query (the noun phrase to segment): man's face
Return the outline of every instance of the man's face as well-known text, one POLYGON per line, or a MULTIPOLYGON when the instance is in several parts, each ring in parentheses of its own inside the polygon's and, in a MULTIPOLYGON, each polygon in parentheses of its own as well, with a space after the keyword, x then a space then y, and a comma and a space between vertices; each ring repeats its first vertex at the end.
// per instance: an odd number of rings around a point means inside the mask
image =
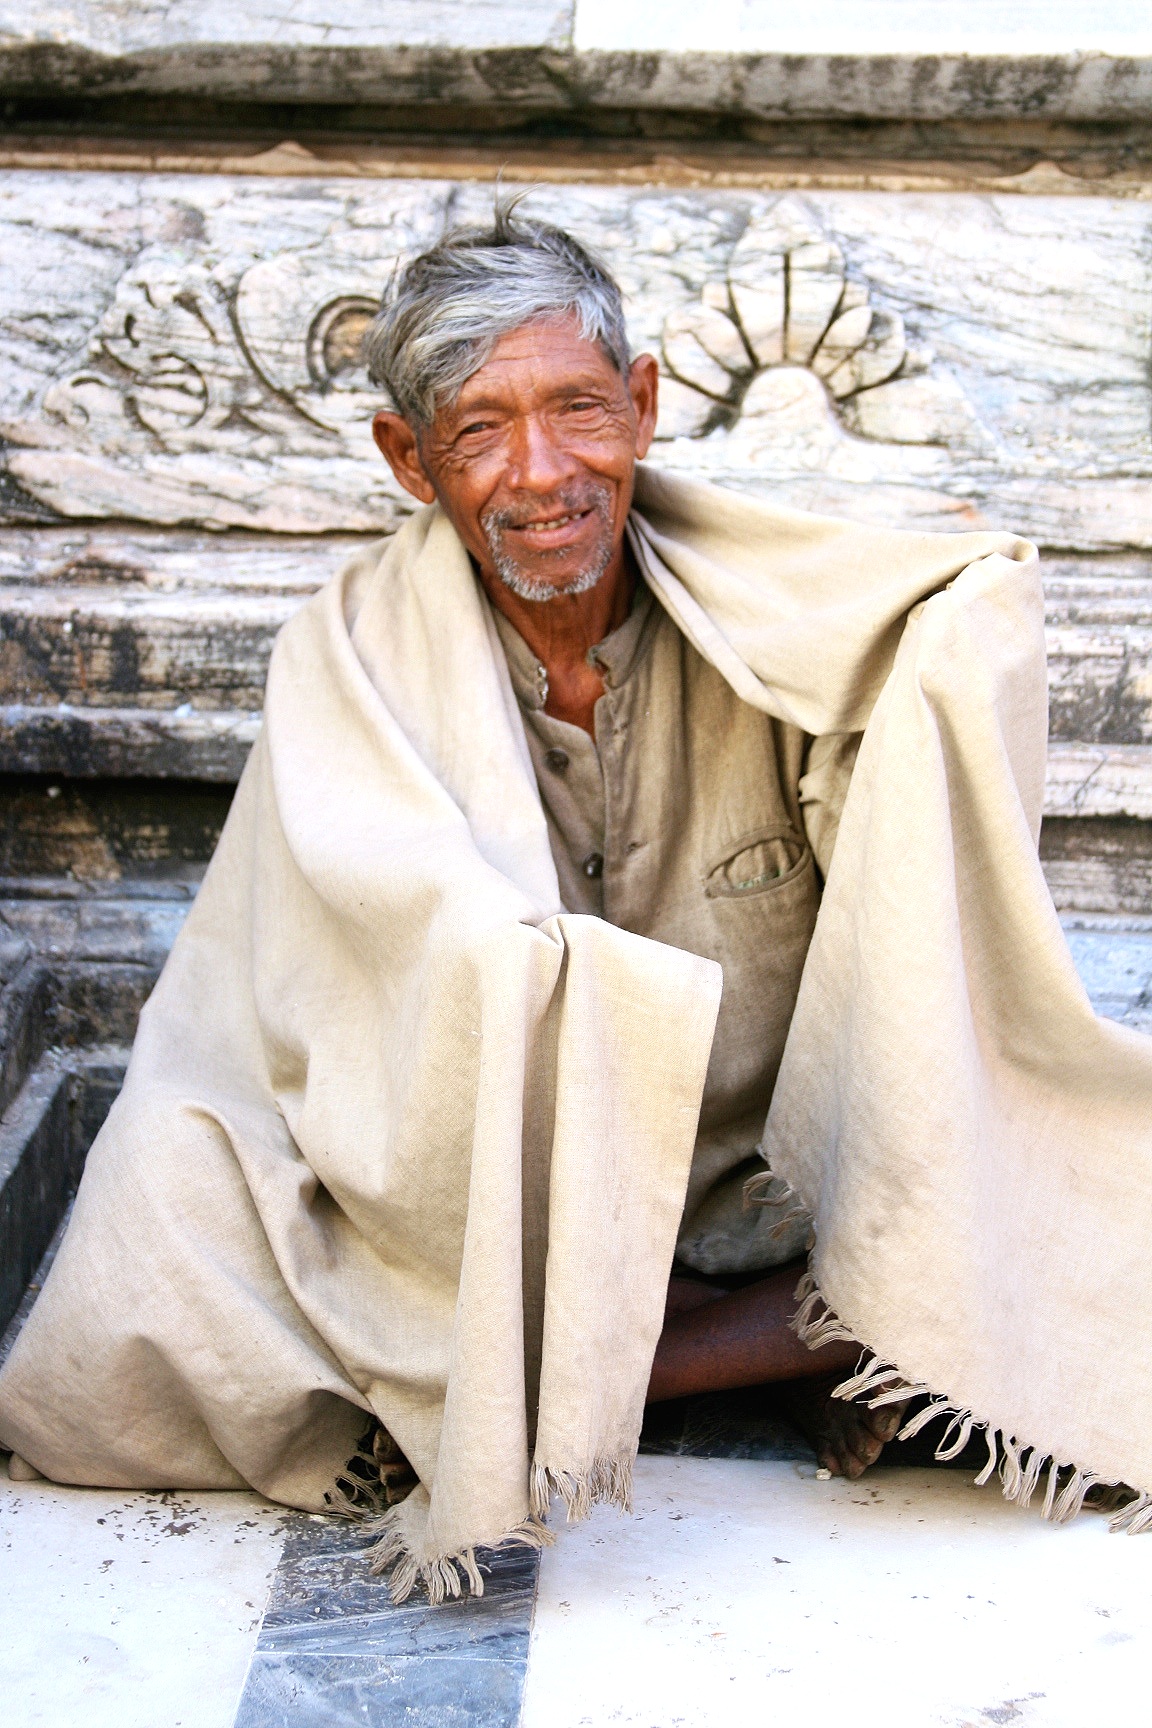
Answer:
POLYGON ((542 600, 587 590, 597 582, 619 551, 632 498, 634 464, 647 451, 655 424, 657 366, 652 356, 642 355, 622 378, 598 344, 582 338, 574 315, 530 322, 500 339, 485 364, 465 383, 455 402, 440 411, 430 427, 417 433, 395 414, 380 413, 373 424, 376 440, 403 486, 426 503, 438 499, 467 548, 486 575, 496 576, 522 598, 542 600))

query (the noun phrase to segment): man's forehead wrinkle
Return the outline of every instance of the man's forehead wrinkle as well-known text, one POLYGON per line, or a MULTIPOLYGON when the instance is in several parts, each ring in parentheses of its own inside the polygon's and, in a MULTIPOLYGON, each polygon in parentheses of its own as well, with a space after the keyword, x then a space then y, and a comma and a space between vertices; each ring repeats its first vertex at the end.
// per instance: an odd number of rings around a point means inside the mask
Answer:
POLYGON ((479 407, 504 405, 513 397, 518 399, 530 395, 534 398, 556 398, 588 393, 604 394, 604 380, 583 375, 566 375, 559 378, 550 375, 543 368, 522 380, 511 379, 504 390, 499 389, 497 380, 489 379, 484 388, 471 395, 462 391, 452 406, 454 410, 470 413, 479 407))
POLYGON ((620 376, 615 367, 597 343, 579 335, 567 318, 538 321, 522 326, 500 338, 484 361, 461 387, 457 401, 465 400, 469 391, 479 380, 491 378, 494 374, 522 369, 536 371, 542 368, 553 374, 561 370, 569 370, 586 384, 620 376))

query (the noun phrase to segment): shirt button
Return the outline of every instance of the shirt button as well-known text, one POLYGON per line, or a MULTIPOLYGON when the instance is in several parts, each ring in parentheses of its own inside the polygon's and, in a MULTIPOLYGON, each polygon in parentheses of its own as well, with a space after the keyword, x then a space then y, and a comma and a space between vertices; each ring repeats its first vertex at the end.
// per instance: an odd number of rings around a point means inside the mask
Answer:
POLYGON ((551 748, 546 751, 543 759, 546 767, 555 772, 561 773, 568 767, 570 759, 568 753, 560 748, 551 748))
POLYGON ((584 860, 582 866, 584 875, 591 879, 598 879, 603 875, 604 860, 601 854, 593 851, 584 860))

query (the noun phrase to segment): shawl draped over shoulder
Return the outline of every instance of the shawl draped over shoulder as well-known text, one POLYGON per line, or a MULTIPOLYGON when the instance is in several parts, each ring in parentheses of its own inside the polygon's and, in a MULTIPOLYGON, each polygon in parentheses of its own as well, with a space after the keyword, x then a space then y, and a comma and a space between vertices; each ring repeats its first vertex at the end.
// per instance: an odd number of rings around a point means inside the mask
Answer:
MULTIPOLYGON (((282 630, 271 661, 264 721, 210 869, 141 1021, 125 1086, 96 1142, 54 1267, 0 1377, 0 1441, 46 1476, 65 1483, 192 1489, 253 1487, 282 1502, 322 1511, 373 1413, 410 1458, 421 1485, 383 1518, 379 1551, 400 1596, 422 1577, 435 1597, 479 1580, 473 1550, 511 1538, 539 1541, 554 1492, 577 1514, 598 1498, 625 1504, 692 1153, 722 978, 716 963, 564 910, 507 665, 460 540, 434 505, 358 556, 282 630)), ((1048 1513, 1069 1515, 1093 1481, 1130 1483, 1127 1528, 1152 1523, 1152 1040, 1095 1017, 1073 966, 1037 860, 1047 716, 1041 591, 1034 548, 1011 535, 902 533, 823 519, 640 468, 634 519, 660 603, 743 700, 812 734, 864 732, 763 1142, 766 1163, 814 1216, 816 1245, 798 1322, 811 1342, 844 1333, 871 1353, 847 1389, 876 1399, 929 1389, 961 1439, 981 1423, 1009 1494, 1026 1499, 1048 1468, 1048 1513)))

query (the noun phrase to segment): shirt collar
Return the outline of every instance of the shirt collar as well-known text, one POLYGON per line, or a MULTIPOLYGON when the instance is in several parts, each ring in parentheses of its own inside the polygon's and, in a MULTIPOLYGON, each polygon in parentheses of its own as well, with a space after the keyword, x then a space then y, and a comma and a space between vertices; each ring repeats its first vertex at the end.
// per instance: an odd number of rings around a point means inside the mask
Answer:
MULTIPOLYGON (((646 650, 652 633, 649 627, 657 608, 651 591, 642 575, 636 586, 629 615, 621 625, 589 651, 589 660, 600 670, 607 688, 616 689, 632 675, 646 650)), ((549 689, 545 668, 510 621, 488 601, 507 660, 514 691, 521 705, 530 709, 544 709, 549 689)))

